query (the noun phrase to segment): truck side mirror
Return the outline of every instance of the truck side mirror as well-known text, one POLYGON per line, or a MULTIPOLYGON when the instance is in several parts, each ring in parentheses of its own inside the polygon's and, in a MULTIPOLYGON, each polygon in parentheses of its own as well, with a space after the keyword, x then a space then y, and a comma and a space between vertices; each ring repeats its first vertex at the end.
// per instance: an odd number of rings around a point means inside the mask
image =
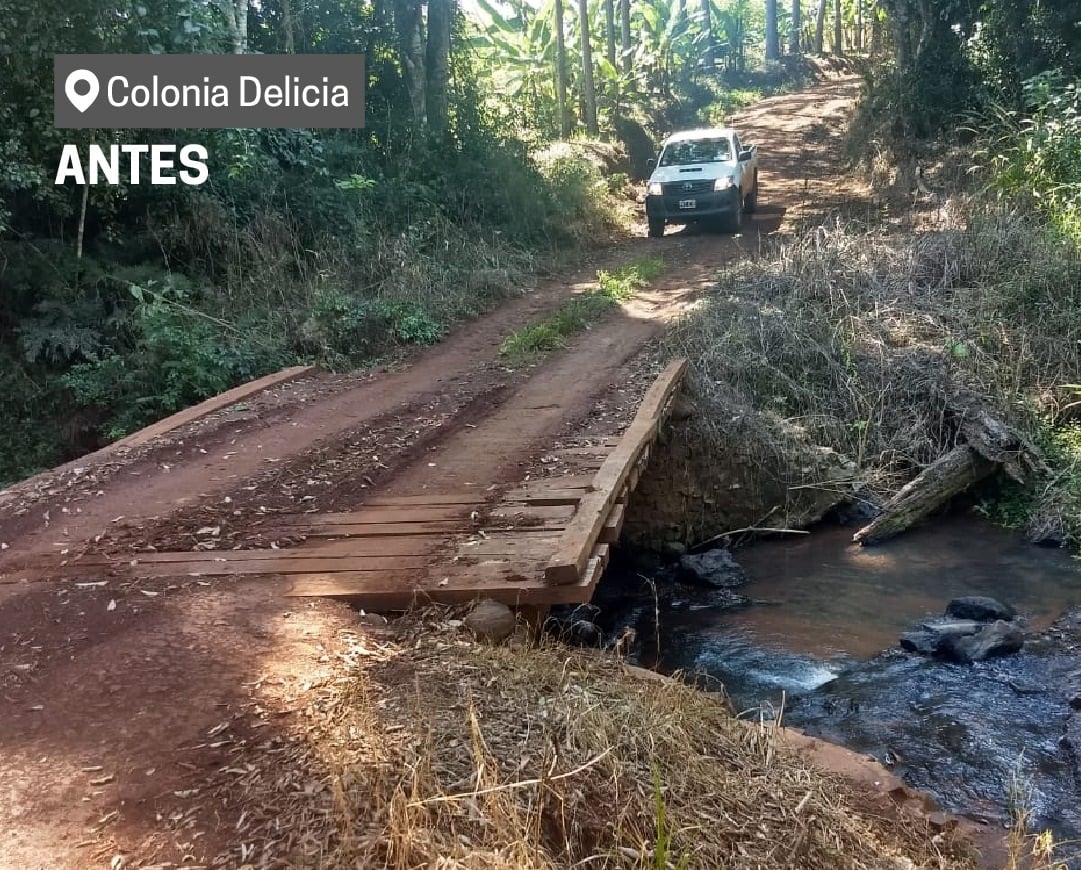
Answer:
POLYGON ((649 158, 647 161, 647 168, 651 171, 656 168, 657 162, 656 158, 649 158))
POLYGON ((754 155, 754 151, 753 148, 747 147, 742 150, 739 154, 738 161, 743 162, 751 160, 754 155))

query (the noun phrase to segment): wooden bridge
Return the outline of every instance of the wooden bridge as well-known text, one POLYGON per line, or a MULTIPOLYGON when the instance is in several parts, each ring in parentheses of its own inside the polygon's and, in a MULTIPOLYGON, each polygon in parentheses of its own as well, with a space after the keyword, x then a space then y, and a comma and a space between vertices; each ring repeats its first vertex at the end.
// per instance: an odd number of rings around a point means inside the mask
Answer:
POLYGON ((334 513, 297 513, 276 516, 273 531, 298 543, 283 549, 253 549, 138 553, 114 558, 86 557, 59 564, 34 566, 36 579, 101 575, 136 580, 153 578, 275 576, 289 580, 289 595, 346 598, 371 611, 405 609, 414 604, 463 602, 488 597, 511 605, 536 608, 589 601, 607 563, 610 545, 618 541, 628 497, 634 490, 685 371, 685 360, 677 360, 667 367, 648 390, 634 418, 621 437, 557 450, 563 473, 485 492, 429 492, 369 498, 356 510, 334 513))

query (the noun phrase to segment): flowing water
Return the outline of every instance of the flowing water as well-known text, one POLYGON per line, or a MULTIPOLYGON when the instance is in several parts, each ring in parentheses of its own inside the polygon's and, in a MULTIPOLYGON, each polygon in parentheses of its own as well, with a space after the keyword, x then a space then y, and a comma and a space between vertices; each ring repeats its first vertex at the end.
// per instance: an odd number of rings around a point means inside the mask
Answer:
POLYGON ((750 607, 730 609, 723 594, 675 583, 642 584, 639 573, 628 571, 607 579, 598 601, 633 602, 617 621, 638 623, 639 660, 667 672, 679 671, 722 684, 740 708, 783 705, 786 723, 879 758, 916 787, 930 792, 948 809, 1001 824, 1006 819, 1012 790, 1023 789, 1037 824, 1049 826, 1060 836, 1081 838, 1081 769, 1062 740, 1070 712, 1069 697, 1081 680, 1081 620, 1032 641, 1021 654, 974 665, 952 665, 901 653, 897 648, 898 635, 925 616, 940 615, 951 597, 985 594, 1013 605, 1028 621, 1029 633, 1042 632, 1068 609, 1081 605, 1081 564, 1064 551, 1034 547, 1017 536, 969 515, 942 518, 878 547, 862 548, 851 543, 852 528, 826 527, 807 535, 757 543, 734 554, 751 580, 737 592, 755 601, 750 607))

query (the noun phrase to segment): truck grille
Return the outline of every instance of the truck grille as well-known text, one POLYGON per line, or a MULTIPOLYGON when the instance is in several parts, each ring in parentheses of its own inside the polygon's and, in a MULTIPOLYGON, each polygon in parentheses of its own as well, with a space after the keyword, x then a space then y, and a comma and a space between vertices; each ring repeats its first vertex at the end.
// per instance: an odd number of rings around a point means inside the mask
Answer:
POLYGON ((691 194, 697 194, 712 191, 714 183, 712 180, 696 180, 692 181, 679 181, 666 183, 662 185, 663 194, 671 196, 681 196, 691 194))

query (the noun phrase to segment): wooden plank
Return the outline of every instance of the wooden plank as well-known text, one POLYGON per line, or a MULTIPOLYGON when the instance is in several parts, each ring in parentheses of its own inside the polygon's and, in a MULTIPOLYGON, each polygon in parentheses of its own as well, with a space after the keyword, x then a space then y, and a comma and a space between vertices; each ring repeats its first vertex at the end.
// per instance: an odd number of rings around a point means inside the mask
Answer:
POLYGON ((470 505, 475 506, 484 504, 484 502, 495 493, 479 489, 472 492, 465 491, 457 493, 439 493, 393 496, 395 495, 375 496, 365 500, 361 506, 363 508, 373 507, 426 506, 453 505, 470 505))
POLYGON ((466 505, 418 506, 378 507, 345 512, 315 513, 307 516, 306 521, 315 526, 333 525, 340 524, 346 525, 396 523, 420 523, 438 521, 468 519, 473 511, 466 505))
POLYGON ((609 550, 608 545, 598 545, 591 553, 581 582, 574 584, 551 585, 544 580, 537 564, 491 563, 468 569, 466 574, 441 573, 436 569, 426 581, 420 583, 398 580, 386 575, 314 574, 297 577, 287 595, 291 597, 331 597, 347 599, 369 610, 402 610, 429 603, 454 604, 467 603, 481 597, 494 599, 513 606, 583 603, 588 601, 608 562, 609 550))
POLYGON ((550 505, 577 505, 586 491, 581 489, 553 490, 545 494, 529 495, 525 490, 513 490, 508 492, 505 497, 508 501, 514 499, 524 504, 541 506, 550 505))
MULTIPOLYGON (((256 575, 289 574, 317 572, 386 572, 399 569, 424 569, 432 563, 432 556, 357 557, 343 556, 308 559, 298 558, 283 558, 276 560, 257 560, 237 561, 200 559, 183 562, 136 562, 124 561, 115 563, 113 573, 142 578, 162 577, 256 575)), ((76 564, 57 569, 56 576, 64 576, 86 570, 76 564)))
POLYGON ((585 495, 574 518, 569 522, 558 549, 547 565, 545 575, 548 581, 557 584, 578 582, 587 566, 593 547, 597 542, 604 524, 643 449, 656 435, 665 407, 680 383, 686 367, 686 359, 679 359, 670 363, 647 392, 635 417, 618 445, 594 477, 595 490, 585 495))
POLYGON ((585 446, 562 448, 553 452, 553 455, 594 456, 605 457, 614 449, 610 446, 599 445, 597 446, 585 446))
POLYGON ((594 475, 590 474, 578 475, 555 475, 548 477, 524 481, 519 484, 520 489, 533 494, 538 494, 555 489, 561 490, 568 489, 583 489, 588 490, 594 488, 594 475))
POLYGON ((449 538, 414 536, 398 536, 383 538, 362 538, 355 540, 317 540, 312 543, 279 549, 265 548, 256 549, 147 552, 134 553, 127 557, 104 558, 91 558, 72 560, 70 564, 82 566, 101 566, 130 565, 133 561, 144 564, 175 563, 197 561, 225 561, 229 562, 272 561, 284 558, 303 559, 342 557, 373 557, 429 555, 451 546, 449 538))
POLYGON ((501 503, 494 506, 481 522, 482 525, 491 522, 496 523, 510 520, 519 521, 552 520, 569 520, 574 514, 576 509, 574 505, 532 505, 508 503, 501 503))
POLYGON ((516 533, 502 533, 473 541, 458 542, 454 552, 465 558, 500 556, 511 557, 520 560, 526 559, 535 560, 539 563, 544 563, 556 547, 559 539, 557 535, 522 535, 516 533))
POLYGON ((349 538, 393 536, 397 535, 410 536, 445 535, 475 531, 475 524, 461 521, 438 521, 436 522, 351 524, 347 525, 326 524, 321 526, 304 524, 276 526, 268 530, 281 535, 301 534, 311 537, 349 538))
POLYGON ((625 517, 625 504, 616 504, 613 507, 601 531, 599 542, 607 544, 614 544, 618 543, 625 517))

